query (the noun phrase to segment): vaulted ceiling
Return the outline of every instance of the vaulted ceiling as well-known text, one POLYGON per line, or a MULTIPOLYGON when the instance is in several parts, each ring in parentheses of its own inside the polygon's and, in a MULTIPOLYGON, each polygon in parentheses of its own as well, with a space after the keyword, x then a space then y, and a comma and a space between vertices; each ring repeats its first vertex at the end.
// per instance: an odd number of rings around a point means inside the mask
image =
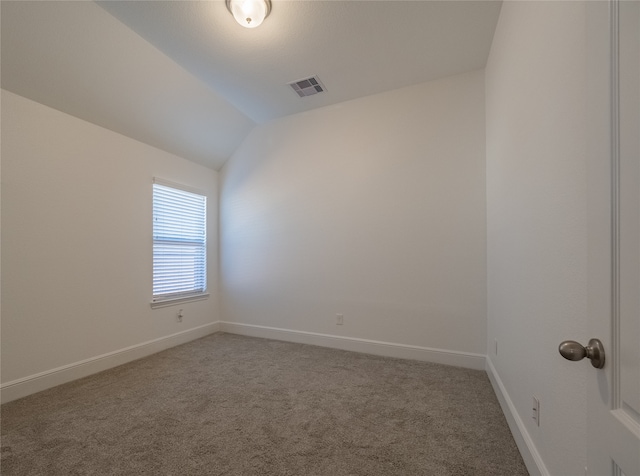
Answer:
POLYGON ((237 24, 222 1, 107 1, 101 2, 1 0, 1 84, 4 89, 218 170, 255 125, 283 116, 484 67, 502 2, 490 0, 476 1, 274 0, 271 14, 259 28, 246 29, 237 24), (326 87, 326 92, 301 99, 287 84, 316 74, 326 87))

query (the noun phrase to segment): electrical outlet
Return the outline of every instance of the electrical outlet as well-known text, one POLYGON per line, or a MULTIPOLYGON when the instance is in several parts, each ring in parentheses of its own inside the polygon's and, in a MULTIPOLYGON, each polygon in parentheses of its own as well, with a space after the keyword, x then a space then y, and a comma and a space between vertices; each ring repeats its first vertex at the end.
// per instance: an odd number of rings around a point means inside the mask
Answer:
POLYGON ((533 397, 532 414, 532 418, 538 427, 539 425, 540 427, 540 404, 539 400, 535 397, 533 397))
POLYGON ((177 313, 176 318, 177 322, 182 322, 183 318, 183 309, 179 309, 177 313))
POLYGON ((344 318, 343 314, 336 314, 336 325, 343 325, 344 323, 344 318))

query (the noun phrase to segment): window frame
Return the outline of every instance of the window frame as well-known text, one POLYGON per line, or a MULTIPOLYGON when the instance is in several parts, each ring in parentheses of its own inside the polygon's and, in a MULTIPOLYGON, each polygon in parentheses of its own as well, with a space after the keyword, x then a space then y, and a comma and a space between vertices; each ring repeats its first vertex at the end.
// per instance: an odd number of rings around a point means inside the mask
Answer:
MULTIPOLYGON (((154 177, 152 187, 152 225, 151 229, 152 237, 152 298, 150 304, 152 308, 164 307, 192 301, 207 299, 210 295, 208 291, 208 259, 207 240, 208 210, 207 206, 208 198, 206 192, 189 186, 154 177), (156 192, 155 185, 200 196, 204 198, 204 223, 201 224, 204 232, 203 243, 202 242, 204 256, 202 270, 203 276, 197 278, 204 281, 204 289, 171 293, 154 294, 154 289, 156 285, 156 255, 155 250, 157 242, 161 241, 165 243, 169 242, 180 243, 180 240, 156 240, 156 216, 155 208, 156 192)), ((194 281, 196 278, 196 274, 194 269, 194 281)))

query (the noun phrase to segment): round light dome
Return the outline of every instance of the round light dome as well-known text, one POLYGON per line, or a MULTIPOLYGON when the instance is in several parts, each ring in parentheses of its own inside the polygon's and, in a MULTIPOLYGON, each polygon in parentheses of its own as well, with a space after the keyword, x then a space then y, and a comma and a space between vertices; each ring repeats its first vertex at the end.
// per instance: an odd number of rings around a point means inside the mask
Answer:
POLYGON ((271 4, 270 0, 226 0, 227 7, 239 24, 247 28, 254 28, 260 25, 269 14, 271 9, 271 4))

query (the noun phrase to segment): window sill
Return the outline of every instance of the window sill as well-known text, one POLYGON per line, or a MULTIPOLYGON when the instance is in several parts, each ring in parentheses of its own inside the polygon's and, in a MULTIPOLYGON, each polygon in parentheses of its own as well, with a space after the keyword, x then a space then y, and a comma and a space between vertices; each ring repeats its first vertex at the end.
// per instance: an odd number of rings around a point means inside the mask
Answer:
POLYGON ((185 296, 173 298, 169 298, 155 301, 151 301, 150 305, 152 309, 171 306, 180 304, 188 302, 196 301, 208 299, 210 295, 209 293, 196 294, 198 295, 185 296))

